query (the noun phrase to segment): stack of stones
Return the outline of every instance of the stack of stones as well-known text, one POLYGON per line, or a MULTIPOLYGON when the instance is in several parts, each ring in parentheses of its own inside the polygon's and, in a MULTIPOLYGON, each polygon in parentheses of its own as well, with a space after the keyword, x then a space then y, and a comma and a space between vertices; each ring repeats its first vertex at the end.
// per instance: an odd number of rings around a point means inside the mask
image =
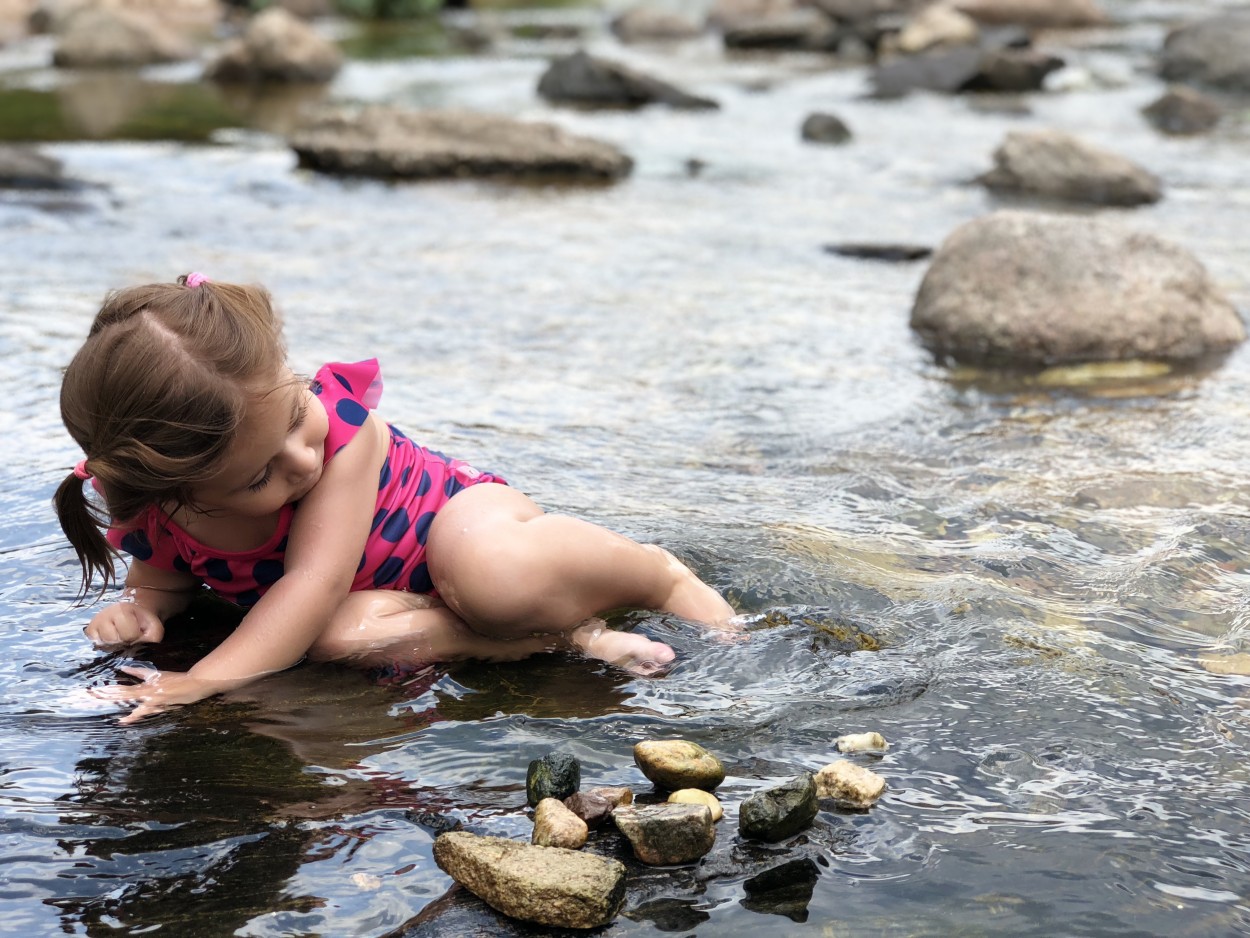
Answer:
MULTIPOLYGON (((660 793, 668 792, 666 801, 638 805, 630 788, 602 786, 581 790, 581 765, 568 754, 552 753, 530 763, 526 781, 527 801, 534 808, 531 844, 461 832, 442 834, 435 843, 434 858, 443 870, 498 911, 513 918, 564 928, 592 928, 607 924, 618 914, 625 897, 625 867, 619 861, 579 851, 591 834, 610 820, 629 843, 636 860, 648 865, 664 866, 696 862, 713 848, 716 824, 725 814, 715 792, 727 775, 722 761, 699 744, 684 740, 653 740, 636 743, 633 753, 635 764, 660 793)), ((801 832, 816 818, 820 799, 830 799, 845 807, 867 809, 883 795, 886 783, 881 776, 844 758, 750 795, 739 806, 739 837, 776 843, 801 832)), ((838 752, 883 751, 889 746, 878 732, 839 737, 838 752)))

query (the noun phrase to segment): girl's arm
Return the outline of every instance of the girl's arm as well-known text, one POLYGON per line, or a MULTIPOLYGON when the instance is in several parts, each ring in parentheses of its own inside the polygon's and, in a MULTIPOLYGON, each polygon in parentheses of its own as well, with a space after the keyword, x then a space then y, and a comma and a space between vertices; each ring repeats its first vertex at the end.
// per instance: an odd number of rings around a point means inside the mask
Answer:
POLYGON ((138 642, 156 643, 163 639, 165 620, 186 608, 200 585, 199 579, 188 574, 160 569, 136 559, 131 561, 120 601, 112 604, 95 614, 83 631, 96 646, 103 647, 132 644, 138 642))
POLYGON ((297 663, 326 627, 333 612, 349 592, 368 535, 377 496, 377 480, 390 438, 384 422, 371 413, 354 438, 333 457, 316 486, 301 502, 293 518, 285 556, 284 575, 272 585, 227 639, 186 673, 124 667, 123 672, 144 680, 140 685, 108 688, 103 694, 112 699, 138 701, 138 706, 120 722, 130 723, 171 706, 189 703, 239 686, 297 663))

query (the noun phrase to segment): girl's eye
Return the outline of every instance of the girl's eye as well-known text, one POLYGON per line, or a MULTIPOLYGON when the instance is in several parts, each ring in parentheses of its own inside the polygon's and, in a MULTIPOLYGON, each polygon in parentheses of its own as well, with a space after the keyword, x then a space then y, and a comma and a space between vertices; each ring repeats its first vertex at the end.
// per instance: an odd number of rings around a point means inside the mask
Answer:
POLYGON ((270 479, 272 471, 272 465, 267 465, 263 475, 260 479, 248 486, 249 491, 258 492, 266 486, 270 479))

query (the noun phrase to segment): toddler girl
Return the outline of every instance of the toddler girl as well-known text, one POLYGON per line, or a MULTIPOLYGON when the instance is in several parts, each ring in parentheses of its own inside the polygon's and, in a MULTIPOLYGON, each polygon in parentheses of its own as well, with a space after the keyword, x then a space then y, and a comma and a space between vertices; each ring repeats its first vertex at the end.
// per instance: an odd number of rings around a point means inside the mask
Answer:
POLYGON ((161 641, 167 618, 181 611, 203 585, 247 610, 240 626, 186 673, 122 668, 142 683, 104 688, 104 696, 135 705, 123 723, 234 688, 308 658, 365 665, 413 665, 469 658, 510 661, 544 650, 569 649, 643 673, 655 673, 674 657, 668 645, 607 628, 594 614, 625 606, 665 611, 706 625, 725 625, 733 608, 670 554, 569 516, 549 515, 499 477, 417 445, 370 412, 382 390, 376 361, 324 365, 311 382, 299 379, 287 368, 281 327, 266 290, 186 275, 176 283, 139 286, 110 293, 65 374, 61 395, 62 421, 86 455, 55 493, 57 516, 82 565, 84 593, 97 578, 108 588, 117 550, 131 555, 121 600, 94 615, 84 632, 100 647, 161 641), (102 509, 83 489, 88 479, 104 502, 102 509))

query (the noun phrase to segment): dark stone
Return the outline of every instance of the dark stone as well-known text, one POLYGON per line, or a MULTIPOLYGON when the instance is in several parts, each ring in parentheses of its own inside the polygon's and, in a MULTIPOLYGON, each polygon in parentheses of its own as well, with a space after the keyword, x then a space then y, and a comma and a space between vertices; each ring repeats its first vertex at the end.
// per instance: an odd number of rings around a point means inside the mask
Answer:
POLYGON ((1202 133, 1214 127, 1221 119, 1222 109, 1213 99, 1193 89, 1181 86, 1170 90, 1141 111, 1144 116, 1160 132, 1172 135, 1188 135, 1202 133))
POLYGON ((753 794, 740 805, 739 830, 743 837, 775 842, 796 834, 808 827, 818 812, 816 788, 812 773, 805 772, 779 786, 753 794))
POLYGON ((804 923, 808 917, 808 909, 820 872, 816 863, 809 857, 802 857, 785 862, 762 872, 744 882, 743 886, 746 896, 739 902, 743 907, 756 913, 782 915, 797 923, 804 923))
POLYGON ((681 109, 714 109, 720 107, 716 101, 689 94, 669 84, 621 65, 591 56, 583 50, 553 61, 540 79, 536 91, 551 102, 596 107, 618 107, 633 108, 658 103, 681 109))
POLYGON ((588 828, 593 829, 597 828, 610 817, 615 804, 604 798, 589 792, 576 792, 563 800, 565 806, 587 824, 588 828))
POLYGON ((580 786, 581 774, 580 763, 570 755, 558 753, 550 753, 540 759, 531 761, 528 768, 526 783, 527 798, 529 805, 534 806, 543 799, 548 797, 563 801, 577 791, 580 786))
POLYGON ((1033 49, 1010 46, 978 47, 964 46, 951 49, 931 51, 894 60, 878 67, 871 76, 874 98, 897 98, 917 89, 952 94, 971 92, 1020 92, 1038 90, 1049 73, 1063 66, 1063 59, 1033 49))
POLYGON ((16 145, 0 145, 0 188, 62 190, 77 187, 62 175, 62 163, 57 159, 42 153, 32 147, 16 145))
POLYGON ((835 115, 822 112, 816 112, 809 115, 804 121, 801 128, 801 136, 803 140, 816 143, 831 144, 841 144, 850 140, 852 136, 851 132, 845 123, 835 115))
POLYGON ((906 262, 928 258, 932 253, 932 248, 928 246, 899 244, 878 244, 849 242, 845 243, 825 245, 824 249, 827 253, 862 259, 895 262, 906 262))

